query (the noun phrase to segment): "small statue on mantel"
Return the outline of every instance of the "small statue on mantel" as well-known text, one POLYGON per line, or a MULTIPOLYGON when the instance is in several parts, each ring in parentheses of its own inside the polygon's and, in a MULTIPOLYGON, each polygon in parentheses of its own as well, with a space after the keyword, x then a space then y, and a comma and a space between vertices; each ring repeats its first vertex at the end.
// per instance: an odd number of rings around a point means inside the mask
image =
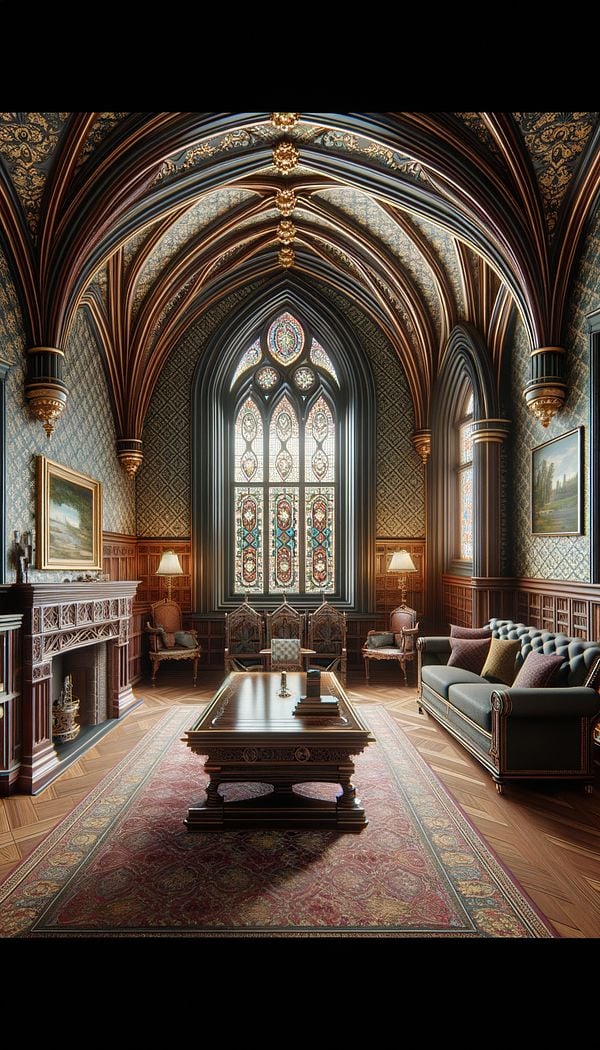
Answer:
POLYGON ((21 532, 18 530, 14 530, 13 556, 16 572, 16 584, 28 583, 28 570, 29 566, 33 560, 33 535, 32 531, 28 531, 23 534, 23 543, 21 543, 21 532))

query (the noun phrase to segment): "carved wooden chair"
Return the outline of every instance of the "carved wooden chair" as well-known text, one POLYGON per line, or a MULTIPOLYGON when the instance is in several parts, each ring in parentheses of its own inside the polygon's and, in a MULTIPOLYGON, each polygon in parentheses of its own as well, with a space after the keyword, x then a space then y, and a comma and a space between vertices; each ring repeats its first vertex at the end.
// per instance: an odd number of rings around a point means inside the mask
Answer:
POLYGON ((225 613, 225 656, 224 663, 226 672, 235 671, 262 670, 263 668, 260 652, 264 645, 264 620, 262 614, 250 606, 246 597, 243 604, 230 613, 225 613))
POLYGON ((155 684, 156 676, 161 663, 174 660, 193 660, 193 684, 196 685, 198 664, 201 652, 201 647, 195 630, 183 631, 181 610, 179 605, 173 600, 165 599, 151 605, 151 622, 146 622, 146 629, 149 635, 150 643, 149 655, 152 666, 152 684, 155 684))
POLYGON ((340 672, 341 683, 345 685, 347 666, 346 633, 347 629, 345 613, 323 600, 322 604, 313 612, 309 614, 308 625, 308 647, 316 652, 315 656, 311 658, 311 665, 327 671, 340 672))
POLYGON ((407 684, 406 666, 416 658, 416 642, 419 631, 416 612, 404 604, 391 612, 388 632, 373 630, 369 631, 365 642, 362 648, 362 655, 364 660, 366 680, 369 681, 369 666, 371 660, 394 660, 399 663, 404 675, 405 684, 407 684))
POLYGON ((292 608, 285 597, 282 604, 271 613, 267 613, 267 646, 270 646, 273 638, 299 638, 301 647, 304 645, 305 625, 305 615, 292 608))

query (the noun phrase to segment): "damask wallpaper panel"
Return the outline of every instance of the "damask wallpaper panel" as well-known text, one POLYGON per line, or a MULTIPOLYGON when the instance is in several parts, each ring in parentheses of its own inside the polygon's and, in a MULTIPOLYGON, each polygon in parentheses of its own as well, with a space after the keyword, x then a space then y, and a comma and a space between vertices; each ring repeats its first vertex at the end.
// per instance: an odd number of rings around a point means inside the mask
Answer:
POLYGON ((513 351, 512 390, 514 429, 509 460, 512 492, 513 519, 511 523, 514 557, 512 573, 518 576, 588 582, 590 577, 589 540, 590 507, 589 502, 589 336, 585 327, 585 316, 600 306, 600 211, 586 240, 573 284, 566 324, 565 347, 568 353, 567 368, 568 397, 564 408, 545 429, 527 409, 522 391, 529 378, 529 348, 523 325, 518 320, 513 351), (584 425, 584 535, 571 537, 544 537, 531 535, 530 522, 530 449, 579 425, 584 425))
MULTIPOLYGON (((6 261, 0 256, 0 352, 13 366, 7 379, 6 450, 6 515, 7 537, 16 529, 23 531, 35 525, 35 456, 41 454, 100 480, 103 484, 103 530, 131 534, 135 531, 134 483, 126 476, 116 456, 114 422, 104 373, 96 340, 85 311, 79 310, 65 352, 65 381, 69 391, 67 405, 58 421, 51 442, 47 441, 43 427, 30 416, 24 394, 26 368, 24 335, 20 311, 6 261)), ((64 578, 65 573, 38 572, 32 569, 29 577, 34 581, 45 582, 64 578)), ((13 580, 13 567, 7 564, 7 580, 13 580)), ((4 555, 9 560, 9 549, 4 555)))

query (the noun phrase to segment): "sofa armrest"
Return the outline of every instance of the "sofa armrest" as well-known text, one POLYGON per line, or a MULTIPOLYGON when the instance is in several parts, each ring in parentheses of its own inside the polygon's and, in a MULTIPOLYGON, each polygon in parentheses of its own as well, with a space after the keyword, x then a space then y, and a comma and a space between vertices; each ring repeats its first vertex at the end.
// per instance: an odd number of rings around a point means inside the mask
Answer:
POLYGON ((551 688, 521 688, 501 690, 494 690, 491 695, 492 708, 502 716, 513 718, 572 718, 591 717, 600 714, 600 697, 596 691, 587 687, 551 688))
POLYGON ((420 636, 417 641, 417 649, 422 652, 446 654, 449 655, 451 651, 450 641, 450 637, 420 636))

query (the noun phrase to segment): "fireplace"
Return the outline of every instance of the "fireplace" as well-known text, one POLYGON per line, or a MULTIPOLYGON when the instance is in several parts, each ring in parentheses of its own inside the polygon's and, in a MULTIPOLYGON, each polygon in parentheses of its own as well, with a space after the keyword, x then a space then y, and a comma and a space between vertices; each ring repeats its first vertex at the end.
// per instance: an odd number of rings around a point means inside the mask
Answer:
POLYGON ((34 794, 49 784, 71 762, 140 701, 134 696, 129 679, 129 634, 133 599, 138 581, 53 584, 26 584, 0 587, 0 611, 23 613, 22 652, 22 732, 17 790, 34 794), (81 728, 76 738, 64 744, 53 740, 53 703, 60 694, 67 676, 72 676, 73 695, 81 701, 77 715, 81 728))

